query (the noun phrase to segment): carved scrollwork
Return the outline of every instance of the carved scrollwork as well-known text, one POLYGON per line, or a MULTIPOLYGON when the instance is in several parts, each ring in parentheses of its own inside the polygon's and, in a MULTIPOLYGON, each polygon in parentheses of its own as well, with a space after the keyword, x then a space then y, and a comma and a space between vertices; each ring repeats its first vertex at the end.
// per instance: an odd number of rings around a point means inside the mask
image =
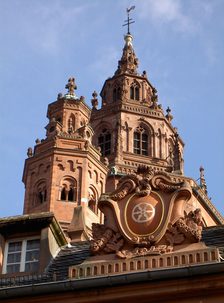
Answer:
POLYGON ((160 255, 166 253, 172 252, 173 248, 172 246, 163 245, 160 245, 156 246, 151 246, 150 248, 146 247, 138 247, 131 251, 129 250, 122 250, 117 252, 116 255, 118 258, 125 259, 129 259, 144 256, 160 255))
POLYGON ((202 227, 203 225, 202 220, 202 216, 201 211, 199 208, 194 211, 192 211, 188 214, 185 214, 185 218, 184 219, 180 218, 176 223, 176 224, 178 228, 185 236, 191 240, 198 242, 201 240, 202 232, 202 227))
POLYGON ((122 178, 118 184, 118 188, 114 192, 110 194, 110 198, 116 201, 122 200, 124 198, 130 193, 135 192, 139 196, 145 196, 150 195, 152 188, 166 192, 173 192, 180 189, 187 185, 183 182, 174 182, 169 175, 165 172, 154 172, 151 167, 143 166, 139 166, 136 174, 131 174, 122 178))
POLYGON ((93 254, 110 253, 116 252, 120 250, 123 246, 124 242, 124 240, 120 233, 115 232, 111 229, 106 227, 103 225, 95 223, 93 223, 92 226, 92 232, 93 238, 91 241, 90 245, 90 249, 93 254))
POLYGON ((152 186, 156 189, 160 189, 165 192, 172 192, 181 188, 184 184, 184 182, 176 182, 178 183, 173 182, 171 178, 168 174, 164 172, 161 172, 157 175, 155 174, 151 181, 152 186))
POLYGON ((169 224, 167 233, 165 234, 166 239, 170 245, 179 244, 183 243, 186 239, 190 240, 192 242, 198 242, 201 240, 202 232, 202 219, 201 210, 199 209, 194 210, 196 211, 192 211, 188 214, 185 213, 185 217, 184 218, 180 218, 174 223, 176 224, 169 224))
POLYGON ((110 196, 110 198, 116 201, 118 201, 122 199, 127 195, 135 190, 136 186, 136 181, 135 183, 136 176, 134 175, 135 176, 131 176, 130 175, 128 179, 125 175, 125 177, 121 179, 118 185, 118 189, 113 192, 110 196))

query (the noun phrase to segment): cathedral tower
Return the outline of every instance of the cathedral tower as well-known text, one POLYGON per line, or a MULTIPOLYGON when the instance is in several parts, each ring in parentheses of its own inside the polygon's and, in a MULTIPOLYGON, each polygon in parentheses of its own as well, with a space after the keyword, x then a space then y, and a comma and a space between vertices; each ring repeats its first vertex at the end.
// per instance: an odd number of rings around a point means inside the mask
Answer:
POLYGON ((94 145, 99 146, 101 150, 102 155, 108 158, 113 176, 134 172, 139 164, 150 165, 157 171, 173 172, 182 175, 183 173, 183 152, 184 144, 177 131, 171 124, 172 116, 168 107, 166 116, 161 106, 158 102, 157 92, 150 82, 145 71, 140 74, 138 72, 138 60, 134 52, 132 35, 128 32, 124 37, 125 43, 123 50, 122 56, 118 63, 118 67, 113 76, 105 81, 101 92, 102 102, 101 108, 97 110, 96 106, 93 102, 93 109, 91 115, 91 124, 95 132, 93 138, 94 145))

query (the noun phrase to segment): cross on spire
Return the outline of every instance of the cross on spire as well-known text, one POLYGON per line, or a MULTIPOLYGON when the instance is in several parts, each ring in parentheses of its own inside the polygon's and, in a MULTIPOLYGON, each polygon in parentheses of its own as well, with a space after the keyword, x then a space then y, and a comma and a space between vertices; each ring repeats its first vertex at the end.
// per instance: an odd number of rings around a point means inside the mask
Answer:
POLYGON ((126 23, 122 25, 125 26, 127 26, 128 30, 127 34, 131 35, 130 34, 130 24, 135 23, 135 21, 132 21, 133 19, 129 17, 130 11, 135 9, 135 6, 131 6, 131 7, 126 9, 127 15, 127 20, 123 21, 126 23))

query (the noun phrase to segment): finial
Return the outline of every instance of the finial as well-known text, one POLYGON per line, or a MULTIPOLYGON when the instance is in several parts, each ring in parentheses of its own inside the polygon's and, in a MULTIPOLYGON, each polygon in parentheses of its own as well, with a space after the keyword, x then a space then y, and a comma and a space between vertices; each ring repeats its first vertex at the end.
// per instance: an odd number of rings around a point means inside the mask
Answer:
POLYGON ((130 11, 135 9, 135 6, 131 6, 131 7, 126 9, 127 15, 127 20, 123 21, 126 23, 122 25, 125 26, 127 26, 128 32, 127 30, 127 35, 130 35, 130 24, 135 23, 135 21, 132 21, 133 19, 129 17, 130 11))
POLYGON ((171 108, 170 110, 169 105, 166 110, 167 114, 169 115, 171 111, 171 108))
POLYGON ((58 100, 59 100, 63 98, 63 94, 60 92, 59 94, 58 92, 57 99, 58 100))
POLYGON ((147 78, 147 72, 144 70, 142 74, 142 78, 143 77, 147 78))
POLYGON ((173 156, 174 165, 173 168, 176 173, 181 174, 182 159, 181 156, 179 142, 179 138, 178 129, 176 128, 174 128, 174 134, 172 136, 174 141, 173 156))
POLYGON ((200 186, 204 191, 207 195, 207 185, 205 179, 204 173, 204 169, 201 165, 199 171, 200 169, 200 186))
POLYGON ((31 147, 30 146, 27 150, 27 155, 28 157, 32 157, 33 155, 33 151, 31 147))
POLYGON ((173 118, 173 116, 171 114, 171 108, 170 110, 169 105, 166 110, 167 114, 166 117, 169 122, 171 122, 173 118))
POLYGON ((76 84, 75 83, 75 79, 74 77, 70 77, 68 80, 68 82, 65 87, 67 90, 68 88, 68 94, 74 96, 75 96, 74 90, 78 89, 77 88, 76 84))
POLYGON ((93 99, 91 101, 93 108, 96 109, 98 105, 98 101, 97 97, 98 95, 96 91, 94 89, 94 92, 92 94, 93 99))
POLYGON ((92 94, 93 99, 96 99, 98 95, 96 91, 94 89, 94 92, 92 94))
POLYGON ((150 108, 154 109, 158 109, 159 107, 157 103, 158 103, 158 97, 156 88, 153 87, 152 89, 152 93, 151 100, 152 104, 151 104, 150 108))

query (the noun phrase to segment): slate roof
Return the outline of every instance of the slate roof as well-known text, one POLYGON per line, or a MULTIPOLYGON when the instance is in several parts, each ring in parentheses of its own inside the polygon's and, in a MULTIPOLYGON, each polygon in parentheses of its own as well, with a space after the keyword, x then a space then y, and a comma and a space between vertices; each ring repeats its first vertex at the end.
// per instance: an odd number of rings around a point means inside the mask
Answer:
POLYGON ((223 259, 224 257, 224 225, 219 226, 209 227, 203 230, 202 237, 202 241, 208 246, 214 246, 219 248, 220 254, 223 259))
POLYGON ((84 241, 86 242, 82 242, 76 243, 70 247, 68 246, 62 248, 58 254, 55 259, 53 259, 47 270, 47 274, 56 280, 64 280, 68 278, 68 268, 73 265, 77 265, 83 262, 86 258, 90 256, 89 243, 90 242, 84 241))

